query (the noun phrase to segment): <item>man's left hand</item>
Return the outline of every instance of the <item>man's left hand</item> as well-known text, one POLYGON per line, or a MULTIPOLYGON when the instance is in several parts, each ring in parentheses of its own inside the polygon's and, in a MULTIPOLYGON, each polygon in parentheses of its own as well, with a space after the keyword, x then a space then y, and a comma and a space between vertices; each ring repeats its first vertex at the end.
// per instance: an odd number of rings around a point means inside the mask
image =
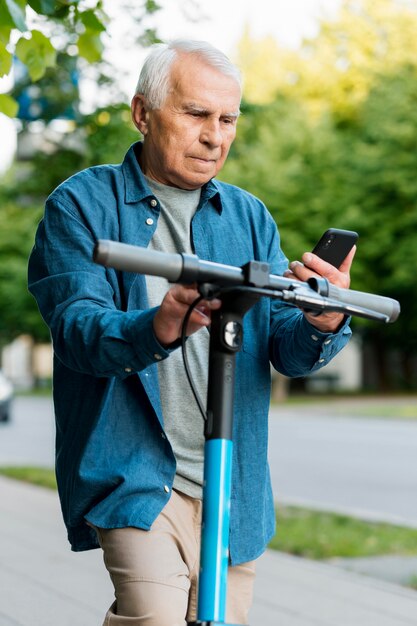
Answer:
MULTIPOLYGON (((354 246, 340 267, 336 268, 332 265, 324 261, 316 255, 310 252, 305 253, 302 257, 302 262, 296 261, 290 263, 290 269, 284 273, 285 277, 299 280, 304 282, 313 277, 324 277, 331 283, 342 288, 349 288, 350 284, 350 270, 356 250, 356 246, 354 246)), ((320 331, 329 333, 336 332, 344 320, 344 315, 339 313, 333 312, 323 313, 318 316, 308 312, 304 312, 306 319, 320 331)))

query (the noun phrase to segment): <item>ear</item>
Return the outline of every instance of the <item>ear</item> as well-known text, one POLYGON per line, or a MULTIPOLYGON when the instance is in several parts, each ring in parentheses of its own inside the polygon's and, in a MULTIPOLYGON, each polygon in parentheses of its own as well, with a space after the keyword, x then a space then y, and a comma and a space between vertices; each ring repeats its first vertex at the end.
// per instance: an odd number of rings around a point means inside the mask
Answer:
POLYGON ((148 129, 148 116, 146 102, 144 96, 140 94, 138 94, 133 97, 131 105, 131 113, 133 122, 138 130, 140 131, 143 136, 146 136, 148 129))

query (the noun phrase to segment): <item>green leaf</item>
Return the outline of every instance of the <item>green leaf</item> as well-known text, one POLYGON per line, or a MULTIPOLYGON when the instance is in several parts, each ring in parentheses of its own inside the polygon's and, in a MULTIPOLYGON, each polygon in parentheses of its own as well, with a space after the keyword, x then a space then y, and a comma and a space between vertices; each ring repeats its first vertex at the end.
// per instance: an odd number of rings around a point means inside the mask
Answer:
MULTIPOLYGON (((9 43, 10 39, 10 34, 12 31, 13 26, 12 25, 8 25, 4 23, 0 14, 0 40, 5 46, 9 43)), ((0 8, 0 12, 1 14, 1 10, 0 8)))
POLYGON ((14 29, 14 23, 12 19, 5 3, 0 0, 0 40, 5 44, 9 43, 10 34, 13 27, 14 29))
POLYGON ((22 32, 26 31, 27 27, 25 21, 25 16, 24 5, 22 6, 15 0, 4 0, 5 4, 12 19, 15 27, 22 32))
POLYGON ((10 72, 12 64, 12 54, 9 53, 4 45, 0 42, 0 77, 7 75, 10 72))
POLYGON ((145 3, 145 11, 151 14, 161 9, 161 6, 154 0, 147 0, 145 3))
POLYGON ((92 31, 88 30, 80 36, 77 43, 79 51, 79 55, 87 60, 88 62, 93 63, 98 62, 101 58, 102 53, 103 49, 103 45, 100 38, 100 35, 92 31))
POLYGON ((28 0, 28 4, 36 13, 41 14, 42 12, 42 4, 41 0, 28 0))
POLYGON ((56 62, 56 52, 49 40, 39 31, 32 31, 32 39, 20 38, 17 44, 15 52, 17 56, 27 67, 31 80, 35 82, 41 78, 45 73, 47 67, 53 67, 56 62))
POLYGON ((56 8, 56 4, 55 0, 28 0, 28 3, 35 12, 42 15, 54 15, 56 8))
POLYGON ((155 43, 161 43, 161 39, 158 36, 156 29, 152 28, 147 28, 143 33, 143 34, 138 37, 138 41, 143 47, 147 47, 152 45, 155 43))
POLYGON ((16 116, 18 111, 19 107, 18 103, 10 96, 6 94, 0 94, 0 113, 4 113, 7 116, 12 118, 16 116))
POLYGON ((56 50, 52 45, 49 40, 44 34, 39 31, 33 30, 32 33, 32 40, 36 45, 39 54, 41 54, 44 59, 46 66, 51 67, 55 65, 56 59, 56 50))
POLYGON ((3 24, 3 23, 0 16, 0 25, 1 23, 0 30, 0 43, 1 41, 4 45, 8 44, 10 40, 10 36, 12 28, 11 26, 7 26, 3 24))
POLYGON ((88 10, 79 14, 80 18, 86 29, 93 32, 98 33, 102 32, 106 30, 105 26, 93 10, 88 10))

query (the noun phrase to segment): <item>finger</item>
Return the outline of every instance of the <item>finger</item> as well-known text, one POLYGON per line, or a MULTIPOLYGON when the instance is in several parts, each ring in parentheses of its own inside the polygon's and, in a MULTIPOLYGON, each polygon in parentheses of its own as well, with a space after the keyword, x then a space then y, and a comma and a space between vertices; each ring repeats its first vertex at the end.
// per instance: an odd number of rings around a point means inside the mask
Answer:
POLYGON ((302 281, 306 281, 313 276, 316 277, 320 276, 320 273, 313 271, 313 269, 304 264, 299 261, 294 261, 290 263, 290 269, 296 278, 298 280, 302 281))
POLYGON ((189 322, 190 324, 199 325, 205 325, 203 326, 209 325, 211 321, 211 317, 209 312, 202 310, 198 308, 195 308, 191 314, 189 318, 189 322))
POLYGON ((339 268, 339 271, 346 274, 350 272, 350 269, 357 249, 356 244, 349 253, 339 268))
POLYGON ((339 271, 336 267, 325 261, 318 256, 312 253, 308 252, 303 254, 302 258, 303 262, 307 267, 315 272, 320 276, 324 276, 331 282, 338 279, 339 271))
POLYGON ((205 318, 211 319, 211 312, 220 308, 222 303, 220 299, 214 299, 209 301, 205 300, 201 301, 195 308, 195 311, 205 318))
POLYGON ((349 288, 350 282, 350 277, 349 270, 350 266, 348 260, 344 267, 347 268, 344 272, 323 260, 313 253, 305 253, 302 258, 306 266, 315 271, 318 275, 327 279, 331 283, 337 286, 345 288, 349 288))
POLYGON ((170 291, 173 298, 179 303, 183 305, 189 305, 197 299, 200 294, 194 286, 189 286, 177 284, 172 287, 170 291))
MULTIPOLYGON (((200 294, 197 289, 193 286, 181 285, 175 285, 171 290, 172 295, 175 300, 182 305, 187 306, 191 305, 195 300, 199 298, 200 294)), ((203 311, 206 310, 215 310, 221 307, 221 300, 217 298, 214 298, 210 300, 203 300, 198 304, 198 308, 203 311)))
POLYGON ((203 300, 201 304, 203 305, 203 307, 209 310, 216 310, 220 308, 222 304, 221 300, 217 298, 213 298, 212 300, 203 300))
POLYGON ((292 280, 299 280, 293 272, 289 269, 287 270, 285 270, 283 274, 284 277, 289 279, 292 280))

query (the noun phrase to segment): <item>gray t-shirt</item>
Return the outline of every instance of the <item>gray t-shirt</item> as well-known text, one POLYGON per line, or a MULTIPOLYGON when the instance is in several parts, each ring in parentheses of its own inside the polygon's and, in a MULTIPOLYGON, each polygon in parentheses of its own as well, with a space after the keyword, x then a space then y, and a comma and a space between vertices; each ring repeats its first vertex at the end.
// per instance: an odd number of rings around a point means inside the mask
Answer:
MULTIPOLYGON (((181 349, 172 352, 168 358, 158 363, 158 372, 165 431, 172 446, 177 462, 177 469, 173 487, 194 498, 202 498, 204 450, 204 423, 189 385, 184 368, 181 349)), ((160 203, 161 209, 156 230, 149 245, 150 249, 171 253, 193 253, 191 242, 191 221, 200 200, 201 190, 184 190, 164 185, 148 178, 147 182, 160 203)), ((192 374, 203 402, 206 403, 207 389, 209 332, 204 328, 187 338, 187 354, 192 374)), ((158 306, 171 285, 163 277, 146 276, 149 303, 151 307, 158 306)))

